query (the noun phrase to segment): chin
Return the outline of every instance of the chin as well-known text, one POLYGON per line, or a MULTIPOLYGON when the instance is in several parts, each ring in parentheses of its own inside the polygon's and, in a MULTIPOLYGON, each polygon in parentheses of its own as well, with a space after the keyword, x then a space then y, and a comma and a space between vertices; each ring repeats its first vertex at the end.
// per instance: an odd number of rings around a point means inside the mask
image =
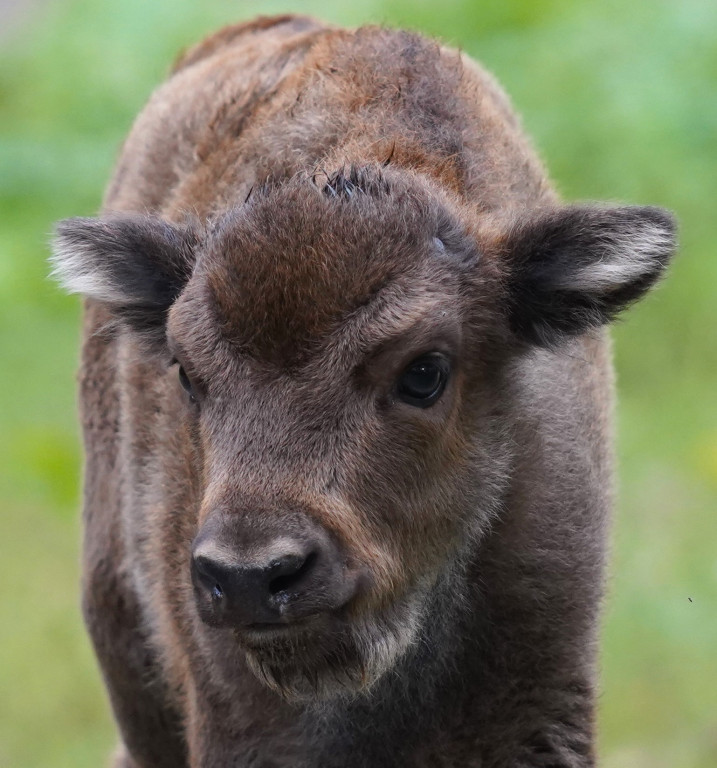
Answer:
POLYGON ((417 640, 420 624, 420 610, 408 599, 403 605, 395 605, 381 615, 359 617, 336 626, 325 625, 319 628, 288 629, 278 632, 237 636, 250 668, 260 681, 288 702, 315 704, 339 698, 349 699, 367 694, 384 674, 392 668, 417 640))

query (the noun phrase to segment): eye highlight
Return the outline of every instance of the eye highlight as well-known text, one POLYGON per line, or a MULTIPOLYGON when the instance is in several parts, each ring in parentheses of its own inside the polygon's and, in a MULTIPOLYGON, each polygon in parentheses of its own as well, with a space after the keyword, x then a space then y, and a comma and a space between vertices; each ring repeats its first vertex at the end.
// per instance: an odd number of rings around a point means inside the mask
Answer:
POLYGON ((426 408, 432 406, 441 396, 444 391, 450 375, 450 362, 446 357, 436 354, 430 354, 419 357, 406 368, 397 381, 396 390, 397 397, 404 402, 417 407, 426 408))

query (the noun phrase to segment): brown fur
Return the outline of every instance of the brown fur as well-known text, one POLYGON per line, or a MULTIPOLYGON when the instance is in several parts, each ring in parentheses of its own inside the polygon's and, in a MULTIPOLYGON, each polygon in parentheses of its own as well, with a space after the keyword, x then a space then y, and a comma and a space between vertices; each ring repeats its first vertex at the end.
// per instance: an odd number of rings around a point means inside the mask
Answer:
POLYGON ((85 248, 99 259, 86 309, 80 393, 86 450, 84 608, 123 740, 116 766, 218 768, 228 766, 442 766, 484 768, 592 767, 596 640, 611 484, 611 366, 607 340, 596 327, 646 291, 662 270, 671 250, 671 223, 655 209, 561 208, 504 95, 489 75, 461 55, 411 33, 370 27, 348 32, 287 15, 229 27, 184 54, 135 123, 106 196, 103 220, 68 223, 58 236, 66 259, 85 248), (189 574, 192 545, 202 531, 219 529, 217 543, 245 557, 280 536, 302 538, 310 522, 332 540, 357 591, 340 610, 323 610, 309 627, 272 640, 202 624, 189 574), (431 408, 414 408, 397 400, 393 384, 414 358, 436 350, 454 360, 446 391, 431 408), (635 255, 618 287, 610 270, 595 282, 592 270, 633 245, 635 255), (173 358, 184 366, 197 403, 182 392, 173 358), (645 257, 649 237, 665 240, 645 257))

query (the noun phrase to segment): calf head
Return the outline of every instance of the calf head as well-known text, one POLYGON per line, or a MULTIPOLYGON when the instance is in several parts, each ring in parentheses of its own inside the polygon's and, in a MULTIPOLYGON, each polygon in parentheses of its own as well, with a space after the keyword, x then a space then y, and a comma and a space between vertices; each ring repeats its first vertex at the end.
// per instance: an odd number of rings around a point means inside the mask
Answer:
MULTIPOLYGON (((417 639, 438 586, 460 569, 472 547, 488 531, 510 468, 510 442, 501 416, 506 395, 502 375, 509 360, 536 345, 553 346, 605 323, 657 281, 673 250, 673 221, 656 208, 559 207, 481 215, 419 176, 406 171, 371 166, 319 177, 300 176, 256 190, 245 203, 206 222, 171 222, 152 216, 128 214, 64 221, 58 226, 55 244, 56 272, 68 288, 107 305, 121 330, 135 339, 145 358, 163 362, 165 428, 156 432, 158 464, 175 468, 158 485, 197 489, 193 494, 173 492, 156 515, 183 516, 185 534, 172 543, 167 567, 185 599, 178 609, 210 666, 226 677, 245 658, 260 678, 288 698, 320 698, 370 687, 417 639)), ((443 611, 461 598, 453 592, 443 611)))

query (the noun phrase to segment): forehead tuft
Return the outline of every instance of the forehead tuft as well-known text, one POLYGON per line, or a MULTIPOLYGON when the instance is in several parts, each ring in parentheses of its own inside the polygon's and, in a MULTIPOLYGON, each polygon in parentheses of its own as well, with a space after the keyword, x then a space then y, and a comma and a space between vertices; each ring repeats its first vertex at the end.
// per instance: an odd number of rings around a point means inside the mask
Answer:
POLYGON ((351 169, 324 176, 322 184, 315 175, 264 187, 243 206, 226 215, 213 230, 194 279, 205 283, 219 331, 228 341, 254 357, 278 364, 292 363, 336 326, 340 319, 371 300, 383 288, 396 281, 421 281, 436 266, 434 238, 438 219, 425 192, 386 182, 382 174, 351 169))
POLYGON ((380 168, 351 166, 347 169, 342 168, 330 174, 320 171, 311 177, 315 184, 320 175, 325 175, 325 183, 322 188, 324 195, 331 198, 350 200, 356 195, 369 195, 377 198, 390 195, 391 186, 380 168))

